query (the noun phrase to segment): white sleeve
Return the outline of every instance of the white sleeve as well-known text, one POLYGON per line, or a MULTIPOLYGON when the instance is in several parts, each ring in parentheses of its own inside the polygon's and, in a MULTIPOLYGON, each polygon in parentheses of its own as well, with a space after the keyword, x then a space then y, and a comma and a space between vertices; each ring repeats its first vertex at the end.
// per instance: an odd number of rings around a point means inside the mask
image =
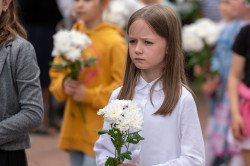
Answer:
POLYGON ((192 96, 189 92, 188 94, 183 97, 183 98, 180 102, 180 108, 179 123, 178 123, 180 131, 179 130, 180 135, 181 145, 181 156, 178 158, 161 164, 155 165, 153 166, 204 166, 205 164, 205 151, 203 138, 198 115, 196 105, 192 96))
MULTIPOLYGON (((109 135, 107 134, 102 134, 96 142, 94 146, 94 149, 96 157, 96 166, 105 166, 105 163, 109 156, 110 157, 114 157, 115 155, 115 149, 113 143, 112 143, 109 135)), ((110 98, 109 102, 116 99, 120 90, 120 88, 119 88, 114 91, 113 92, 110 98)), ((104 120, 103 129, 110 129, 110 124, 105 121, 104 120)))

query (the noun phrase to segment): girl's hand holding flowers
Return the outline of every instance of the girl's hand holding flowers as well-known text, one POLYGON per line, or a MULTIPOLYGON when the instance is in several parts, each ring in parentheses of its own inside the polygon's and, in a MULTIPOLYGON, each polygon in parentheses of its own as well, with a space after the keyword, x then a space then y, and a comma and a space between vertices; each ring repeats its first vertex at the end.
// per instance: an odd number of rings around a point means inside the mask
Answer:
POLYGON ((219 87, 219 77, 217 74, 216 76, 212 77, 214 78, 208 77, 206 81, 202 84, 201 89, 203 93, 209 96, 213 95, 213 94, 219 87))
POLYGON ((64 90, 67 95, 72 96, 73 100, 77 101, 76 102, 77 107, 79 107, 80 113, 82 117, 83 122, 85 122, 84 110, 83 110, 81 102, 82 102, 84 97, 85 91, 85 86, 81 84, 81 83, 78 79, 80 74, 83 69, 88 67, 96 62, 96 58, 83 59, 84 50, 91 45, 91 41, 87 35, 73 29, 69 31, 65 30, 62 30, 58 32, 53 36, 54 42, 54 47, 52 52, 52 56, 54 57, 58 57, 62 59, 62 62, 57 64, 51 63, 52 68, 54 68, 58 70, 66 70, 67 74, 65 75, 64 80, 62 84, 64 90))
POLYGON ((74 100, 78 102, 82 102, 84 98, 85 92, 85 86, 84 85, 80 83, 77 87, 75 91, 75 92, 72 97, 73 97, 74 100))
POLYGON ((67 78, 63 83, 63 88, 66 94, 72 96, 73 100, 78 102, 82 102, 82 101, 84 97, 85 91, 85 87, 80 81, 76 80, 72 80, 71 78, 67 78))
POLYGON ((68 95, 73 96, 73 95, 76 91, 76 90, 80 83, 80 81, 74 80, 70 79, 72 78, 66 78, 68 79, 64 80, 63 85, 64 92, 68 95))

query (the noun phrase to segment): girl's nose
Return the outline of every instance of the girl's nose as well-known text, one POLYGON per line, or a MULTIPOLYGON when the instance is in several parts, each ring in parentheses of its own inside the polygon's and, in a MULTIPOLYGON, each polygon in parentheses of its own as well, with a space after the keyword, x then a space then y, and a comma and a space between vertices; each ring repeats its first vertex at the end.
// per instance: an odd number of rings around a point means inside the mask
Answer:
POLYGON ((142 52, 142 48, 140 43, 139 42, 136 44, 135 51, 136 54, 141 54, 142 52))
POLYGON ((81 7, 81 9, 84 5, 84 1, 78 1, 78 7, 81 7))

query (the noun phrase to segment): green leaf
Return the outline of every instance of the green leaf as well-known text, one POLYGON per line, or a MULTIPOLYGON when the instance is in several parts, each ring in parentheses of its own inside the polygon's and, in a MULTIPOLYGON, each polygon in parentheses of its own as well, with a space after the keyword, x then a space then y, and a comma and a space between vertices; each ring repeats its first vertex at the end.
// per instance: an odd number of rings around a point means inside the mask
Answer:
POLYGON ((60 64, 55 64, 52 62, 50 62, 49 65, 53 68, 57 69, 58 70, 62 70, 66 68, 67 68, 67 66, 60 64))
POLYGON ((124 152, 126 153, 121 153, 117 158, 119 162, 120 160, 121 164, 125 159, 132 160, 131 155, 133 154, 129 151, 124 152))
POLYGON ((118 141, 116 139, 112 138, 111 139, 112 142, 115 148, 116 147, 118 146, 118 141))
POLYGON ((126 142, 134 144, 137 144, 140 140, 144 140, 144 138, 139 135, 138 132, 134 132, 136 133, 130 133, 127 138, 126 142))
POLYGON ((112 137, 117 138, 122 136, 121 132, 116 128, 114 126, 113 128, 109 130, 109 132, 111 136, 112 137))
POLYGON ((100 135, 104 134, 108 134, 110 132, 107 130, 104 129, 100 130, 95 130, 98 131, 99 136, 100 135))
POLYGON ((116 166, 116 162, 117 160, 115 158, 109 157, 106 162, 105 165, 106 166, 116 166))
POLYGON ((86 60, 84 60, 84 66, 87 67, 91 65, 91 64, 95 64, 98 59, 96 58, 90 58, 86 60))
POLYGON ((63 81, 70 77, 71 77, 71 73, 69 73, 64 77, 63 81))
POLYGON ((188 62, 188 67, 191 67, 195 65, 196 64, 198 64, 198 60, 199 62, 198 58, 194 57, 191 57, 188 62))

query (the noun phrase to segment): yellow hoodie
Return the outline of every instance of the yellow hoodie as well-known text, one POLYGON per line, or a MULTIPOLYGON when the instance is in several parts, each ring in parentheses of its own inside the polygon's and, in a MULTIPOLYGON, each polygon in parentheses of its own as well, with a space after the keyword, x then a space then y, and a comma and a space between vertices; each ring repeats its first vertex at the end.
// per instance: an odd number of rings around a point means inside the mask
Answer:
MULTIPOLYGON (((105 107, 108 103, 109 98, 113 90, 120 86, 121 87, 127 50, 127 46, 124 38, 123 37, 123 31, 115 26, 110 24, 104 23, 91 30, 86 29, 82 24, 78 23, 74 25, 74 29, 75 29, 88 35, 92 42, 93 47, 83 53, 89 57, 97 56, 99 59, 97 65, 96 63, 94 78, 88 79, 84 74, 77 79, 81 80, 85 80, 86 92, 82 104, 86 121, 85 123, 82 121, 79 109, 76 105, 76 102, 69 96, 65 94, 62 88, 62 83, 67 71, 65 70, 58 70, 51 68, 49 73, 51 78, 51 83, 49 88, 51 93, 60 101, 67 99, 63 119, 59 143, 58 147, 65 150, 78 150, 93 156, 95 155, 93 150, 94 144, 99 137, 96 131, 98 129, 102 129, 103 121, 103 117, 98 115, 97 116, 97 111, 101 108, 105 107)), ((62 59, 56 57, 53 63, 60 63, 62 59)))

